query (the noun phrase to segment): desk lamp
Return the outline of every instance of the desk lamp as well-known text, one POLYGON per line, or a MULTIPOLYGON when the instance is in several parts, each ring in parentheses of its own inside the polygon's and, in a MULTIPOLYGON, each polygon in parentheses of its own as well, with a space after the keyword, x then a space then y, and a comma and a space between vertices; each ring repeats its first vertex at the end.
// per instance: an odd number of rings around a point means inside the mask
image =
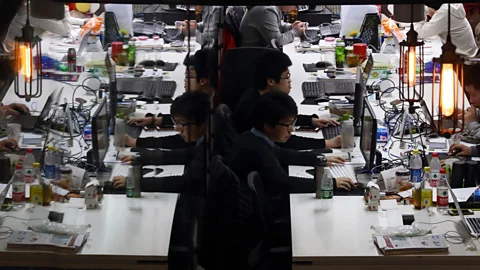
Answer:
MULTIPOLYGON (((451 23, 450 4, 448 4, 448 32, 446 42, 442 47, 442 53, 439 58, 433 58, 434 65, 439 64, 441 65, 439 92, 438 98, 434 96, 435 90, 436 80, 434 79, 432 83, 432 111, 438 107, 438 123, 435 125, 437 133, 447 138, 456 133, 460 133, 463 131, 464 123, 464 118, 463 113, 460 120, 458 115, 464 108, 464 88, 463 75, 464 61, 456 53, 456 46, 452 43, 450 33, 451 23), (447 120, 451 120, 453 125, 449 126, 445 125, 447 120), (460 125, 456 124, 461 120, 460 125)), ((433 72, 433 79, 436 78, 435 68, 433 72)))
POLYGON ((403 138, 405 131, 405 125, 408 125, 410 136, 413 142, 412 127, 411 120, 415 112, 414 103, 422 100, 424 95, 424 42, 418 40, 418 34, 414 29, 414 22, 423 20, 423 5, 415 5, 395 5, 395 19, 406 20, 407 14, 409 15, 410 29, 407 33, 406 40, 400 42, 400 56, 399 79, 400 100, 404 102, 408 102, 409 106, 408 111, 404 111, 402 123, 400 128, 401 140, 401 149, 403 145, 404 147, 403 138), (419 17, 420 11, 422 11, 419 17), (417 72, 419 76, 417 78, 417 72))
POLYGON ((28 102, 33 98, 37 98, 41 96, 42 92, 42 76, 41 53, 41 40, 38 36, 34 36, 34 30, 29 21, 30 1, 27 1, 27 18, 26 23, 22 30, 22 37, 15 37, 15 72, 17 72, 14 83, 14 89, 15 93, 18 97, 23 98, 28 102), (36 45, 36 71, 34 74, 34 64, 33 49, 36 45), (23 76, 23 82, 24 86, 21 88, 19 84, 20 80, 20 76, 23 76), (33 88, 33 82, 36 81, 36 88, 34 93, 33 88))

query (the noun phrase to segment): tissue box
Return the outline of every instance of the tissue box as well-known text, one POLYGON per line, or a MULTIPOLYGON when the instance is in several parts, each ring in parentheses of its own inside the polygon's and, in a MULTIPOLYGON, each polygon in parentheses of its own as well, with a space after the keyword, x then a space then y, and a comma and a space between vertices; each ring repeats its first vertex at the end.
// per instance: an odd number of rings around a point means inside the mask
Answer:
POLYGON ((381 126, 377 127, 377 142, 387 142, 388 140, 388 129, 386 127, 382 127, 381 126))

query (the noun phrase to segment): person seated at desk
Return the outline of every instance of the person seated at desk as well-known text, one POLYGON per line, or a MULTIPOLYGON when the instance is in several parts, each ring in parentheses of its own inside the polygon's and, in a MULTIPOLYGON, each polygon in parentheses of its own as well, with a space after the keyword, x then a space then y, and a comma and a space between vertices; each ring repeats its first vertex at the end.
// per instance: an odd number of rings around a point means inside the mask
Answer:
POLYGON ((0 102, 0 119, 1 119, 5 116, 10 115, 17 116, 15 115, 26 114, 30 114, 30 110, 29 109, 26 105, 18 103, 14 103, 7 105, 2 105, 4 104, 0 102))
MULTIPOLYGON (((456 52, 461 55, 468 57, 473 57, 477 55, 478 49, 471 27, 466 17, 466 13, 462 3, 458 4, 450 4, 451 14, 451 27, 450 31, 451 35, 452 43, 457 47, 456 52)), ((428 12, 431 20, 422 22, 415 25, 415 30, 418 34, 418 39, 423 39, 439 35, 444 44, 446 41, 448 30, 448 4, 427 4, 428 12)))
MULTIPOLYGON (((206 146, 204 138, 207 131, 207 125, 209 102, 209 94, 199 91, 194 91, 185 93, 175 99, 171 107, 171 113, 175 128, 183 140, 192 147, 183 149, 167 150, 160 150, 144 151, 139 154, 140 163, 144 165, 186 165, 182 176, 165 177, 159 178, 154 177, 150 178, 142 178, 141 183, 141 190, 147 192, 164 192, 187 193, 199 196, 205 193, 205 156, 206 146)), ((125 188, 125 176, 118 176, 113 179, 113 184, 114 188, 125 188)), ((120 160, 123 162, 130 162, 133 156, 125 156, 120 160)))
POLYGON ((304 22, 296 21, 292 24, 284 22, 282 12, 288 12, 297 7, 295 6, 252 6, 245 14, 240 25, 240 32, 242 39, 242 47, 273 47, 272 40, 274 40, 276 46, 283 46, 293 42, 295 37, 299 37, 304 35, 304 22))
POLYGON ((449 151, 449 155, 459 157, 480 157, 480 145, 470 146, 465 145, 460 143, 455 143, 450 146, 449 151))
MULTIPOLYGON (((256 171, 259 173, 264 183, 265 191, 268 196, 286 195, 292 193, 314 193, 316 185, 313 179, 294 177, 290 177, 288 173, 288 165, 310 166, 314 165, 318 154, 314 152, 304 152, 288 149, 281 149, 274 144, 279 142, 284 143, 289 140, 292 135, 297 119, 297 107, 293 99, 285 93, 276 91, 267 93, 261 96, 255 106, 253 117, 253 128, 249 131, 243 133, 239 137, 226 159, 226 163, 236 174, 241 179, 246 180, 249 173, 256 171)), ((347 178, 334 179, 334 186, 340 189, 351 190, 354 186, 352 180, 347 178)))
MULTIPOLYGON (((253 125, 254 115, 254 108, 257 101, 263 94, 275 91, 279 91, 284 93, 289 94, 291 89, 291 81, 289 68, 292 64, 290 59, 285 53, 278 51, 272 50, 265 53, 259 60, 257 66, 257 71, 254 80, 254 89, 247 90, 242 96, 232 115, 232 119, 239 134, 251 129, 253 125)), ((306 138, 293 135, 291 139, 286 143, 282 145, 288 148, 301 150, 310 149, 337 148, 341 146, 341 135, 335 138, 330 140, 306 138)), ((328 125, 339 125, 338 122, 332 119, 321 119, 316 115, 298 115, 297 126, 325 127, 328 125)))
POLYGON ((464 119, 466 128, 472 136, 480 138, 480 112, 476 109, 480 107, 480 78, 478 78, 480 71, 480 64, 476 64, 471 66, 466 66, 464 72, 464 85, 465 91, 468 96, 469 100, 471 106, 464 111, 464 119))
MULTIPOLYGON (((218 35, 218 29, 217 24, 219 23, 220 13, 222 10, 222 6, 208 6, 199 5, 195 6, 196 11, 203 13, 202 14, 202 21, 198 23, 195 21, 190 21, 190 29, 191 33, 195 33, 195 37, 197 42, 204 48, 212 48, 216 39, 218 35)), ((187 28, 188 20, 182 22, 182 31, 185 36, 187 36, 187 28)))
MULTIPOLYGON (((190 91, 198 91, 207 93, 212 96, 217 86, 216 72, 210 72, 213 70, 217 70, 216 58, 212 56, 215 53, 213 49, 203 49, 198 51, 192 56, 187 56, 184 61, 184 65, 189 67, 185 74, 185 90, 188 91, 187 88, 190 84, 190 91)), ((125 139, 126 145, 130 147, 151 148, 165 148, 169 149, 176 148, 186 148, 187 146, 178 135, 155 138, 151 137, 134 139, 126 135, 125 139)), ((169 126, 173 126, 173 122, 171 116, 167 114, 164 115, 160 113, 155 118, 153 114, 149 113, 144 118, 134 118, 129 120, 127 124, 139 126, 157 126, 162 127, 169 126)))

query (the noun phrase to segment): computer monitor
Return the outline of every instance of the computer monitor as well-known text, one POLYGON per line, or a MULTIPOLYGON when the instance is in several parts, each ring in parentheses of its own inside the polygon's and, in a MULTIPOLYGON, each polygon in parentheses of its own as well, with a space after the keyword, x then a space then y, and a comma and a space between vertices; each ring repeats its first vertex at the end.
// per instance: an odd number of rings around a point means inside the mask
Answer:
POLYGON ((377 127, 377 120, 374 112, 366 96, 363 100, 364 105, 363 108, 362 123, 360 145, 360 149, 365 160, 366 164, 365 169, 371 170, 374 166, 376 153, 377 127))
POLYGON ((108 128, 109 122, 107 110, 107 102, 106 98, 103 98, 94 115, 92 119, 92 148, 93 152, 92 158, 93 164, 98 168, 96 169, 103 167, 103 161, 108 150, 109 144, 108 128))
MULTIPOLYGON (((116 114, 117 102, 118 102, 117 95, 116 73, 116 70, 114 62, 111 59, 108 53, 106 54, 105 63, 108 72, 109 82, 109 112, 111 124, 114 125, 114 118, 116 114)), ((113 128, 110 130, 114 130, 113 128)))
POLYGON ((355 136, 360 136, 361 130, 361 119, 363 111, 363 102, 366 91, 366 87, 365 82, 363 79, 364 77, 362 76, 361 67, 357 67, 357 74, 355 86, 354 101, 353 115, 354 121, 354 132, 355 136))

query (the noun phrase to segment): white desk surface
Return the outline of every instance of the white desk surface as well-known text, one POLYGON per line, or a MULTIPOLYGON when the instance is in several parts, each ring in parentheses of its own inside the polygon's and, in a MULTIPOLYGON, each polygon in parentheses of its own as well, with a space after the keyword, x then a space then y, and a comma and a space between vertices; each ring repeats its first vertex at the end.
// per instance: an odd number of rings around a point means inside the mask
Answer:
MULTIPOLYGON (((449 254, 405 255, 407 258, 395 256, 384 256, 376 247, 372 239, 370 226, 387 226, 388 221, 376 211, 368 211, 361 196, 340 196, 334 197, 333 208, 329 211, 321 211, 321 200, 315 198, 314 194, 290 194, 292 249, 294 267, 315 267, 329 265, 329 269, 367 268, 376 269, 380 266, 397 269, 408 267, 408 269, 420 268, 425 269, 425 265, 457 265, 471 264, 478 265, 478 256, 480 256, 480 242, 477 238, 473 240, 479 250, 475 251, 465 251, 466 244, 449 244, 449 254)), ((414 210, 412 206, 400 206, 401 213, 414 213, 415 221, 430 222, 438 222, 446 220, 459 221, 459 217, 443 216, 435 211, 431 217, 420 211, 414 210)), ((442 234, 448 231, 458 231, 468 238, 466 230, 462 225, 457 225, 451 222, 437 224, 432 233, 442 234)))
MULTIPOLYGON (((68 208, 68 204, 53 202, 51 206, 42 210, 35 209, 33 213, 26 209, 9 212, 2 212, 0 216, 13 216, 23 218, 47 218, 48 210, 61 212, 65 213, 64 224, 91 224, 90 235, 83 248, 76 254, 56 254, 47 252, 15 250, 5 252, 7 239, 0 240, 0 259, 3 265, 21 265, 68 268, 95 268, 126 269, 156 267, 166 268, 172 222, 176 205, 178 194, 162 193, 143 193, 141 198, 128 198, 124 195, 105 195, 104 200, 97 209, 82 209, 68 208), (29 260, 24 260, 27 255, 29 260)), ((5 218, 2 225, 17 229, 28 229, 23 221, 10 218, 5 218)))

